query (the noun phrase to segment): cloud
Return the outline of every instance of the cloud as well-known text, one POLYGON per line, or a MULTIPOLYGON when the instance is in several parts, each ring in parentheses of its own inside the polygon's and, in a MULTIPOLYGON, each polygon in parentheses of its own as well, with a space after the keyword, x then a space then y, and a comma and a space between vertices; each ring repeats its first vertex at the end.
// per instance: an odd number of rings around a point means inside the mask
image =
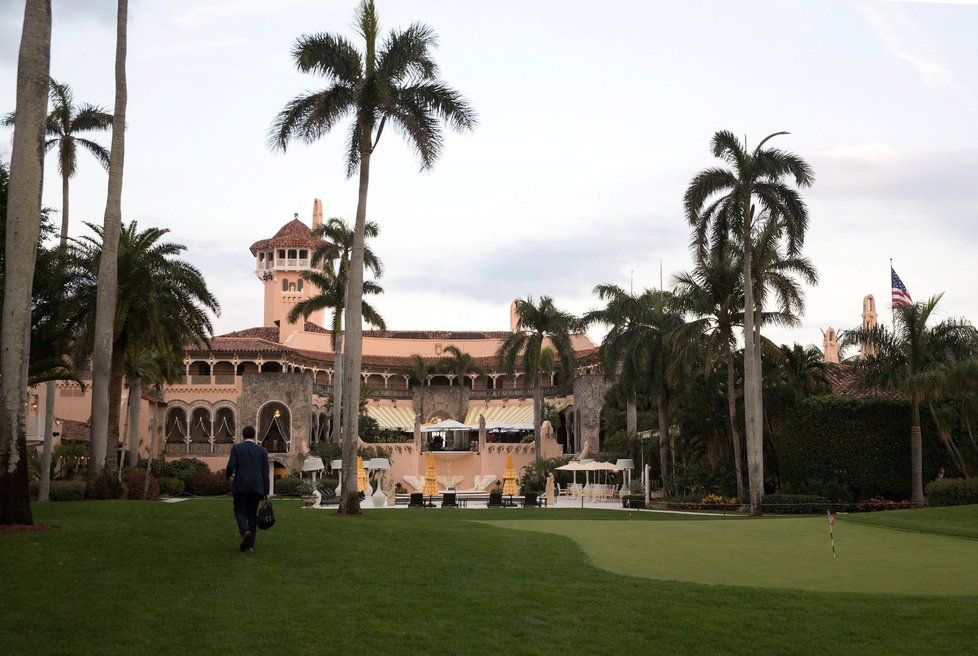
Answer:
MULTIPOLYGON (((648 262, 670 253, 683 253, 682 262, 686 261, 687 229, 682 221, 660 217, 642 216, 609 222, 562 235, 525 239, 514 239, 504 243, 467 251, 458 257, 451 257, 445 251, 426 258, 423 265, 414 267, 414 273, 383 282, 389 293, 423 291, 455 294, 491 303, 505 303, 517 297, 548 295, 555 297, 574 297, 589 296, 594 285, 602 282, 627 281, 628 271, 648 266, 648 262)), ((681 261, 677 255, 668 261, 681 261)))
POLYGON ((925 86, 934 89, 953 86, 954 82, 954 75, 944 64, 934 43, 909 17, 901 7, 873 4, 863 4, 861 9, 883 41, 888 51, 896 58, 907 63, 916 70, 925 86))

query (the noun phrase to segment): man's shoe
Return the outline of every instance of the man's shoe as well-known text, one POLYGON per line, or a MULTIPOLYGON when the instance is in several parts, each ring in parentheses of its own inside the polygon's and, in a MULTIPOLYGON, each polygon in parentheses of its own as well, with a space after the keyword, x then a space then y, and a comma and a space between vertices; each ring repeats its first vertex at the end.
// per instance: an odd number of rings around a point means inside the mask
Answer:
POLYGON ((254 536, 250 530, 246 530, 242 535, 242 539, 239 548, 242 553, 252 547, 254 536))

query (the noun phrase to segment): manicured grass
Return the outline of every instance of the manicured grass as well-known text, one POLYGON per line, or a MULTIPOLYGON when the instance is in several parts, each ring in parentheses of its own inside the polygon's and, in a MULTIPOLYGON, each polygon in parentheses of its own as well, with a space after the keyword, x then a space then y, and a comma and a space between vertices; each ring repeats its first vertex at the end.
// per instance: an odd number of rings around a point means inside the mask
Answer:
POLYGON ((968 538, 978 540, 978 505, 930 508, 914 510, 867 513, 849 515, 845 520, 867 525, 886 527, 900 530, 968 538))
MULTIPOLYGON (((730 531, 753 527, 789 547, 803 520, 723 520, 693 519, 597 511, 515 510, 493 511, 370 511, 355 519, 299 508, 297 502, 277 502, 278 524, 260 535, 255 553, 239 554, 229 498, 168 504, 135 502, 65 503, 35 505, 35 521, 59 527, 44 533, 0 534, 0 628, 4 654, 210 654, 214 653, 319 654, 601 654, 622 650, 661 654, 968 653, 978 629, 977 597, 823 592, 642 579, 644 562, 665 558, 661 546, 682 541, 691 530, 729 565, 759 559, 758 578, 771 576, 755 546, 732 540, 730 531), (632 554, 636 569, 623 576, 600 568, 584 543, 590 535, 608 535, 604 541, 632 554), (548 532, 565 526, 574 538, 548 532), (628 531, 658 540, 632 539, 628 531)), ((840 522, 835 531, 882 531, 896 539, 922 536, 840 522)), ((959 540, 977 551, 978 542, 959 540)))
POLYGON ((821 516, 759 521, 657 523, 621 521, 608 524, 596 532, 592 521, 535 521, 495 522, 499 526, 566 536, 579 543, 594 565, 613 573, 653 579, 768 588, 782 588, 831 592, 978 595, 978 542, 940 535, 904 532, 849 522, 847 517, 840 517, 834 528, 837 558, 832 557, 828 521, 821 516))

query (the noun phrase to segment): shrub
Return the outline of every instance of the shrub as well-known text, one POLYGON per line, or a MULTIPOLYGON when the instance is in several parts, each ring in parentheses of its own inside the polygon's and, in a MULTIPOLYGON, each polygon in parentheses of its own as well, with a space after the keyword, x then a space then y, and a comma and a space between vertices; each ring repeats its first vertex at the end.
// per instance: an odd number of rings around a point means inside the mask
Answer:
POLYGON ((928 506, 948 506, 978 504, 978 479, 940 479, 932 482, 926 486, 926 502, 928 506))
POLYGON ((158 478, 159 489, 159 493, 163 495, 174 496, 181 494, 185 491, 185 484, 181 479, 173 477, 158 478))
POLYGON ((297 477, 285 477, 276 480, 274 483, 274 493, 277 495, 301 495, 303 489, 308 483, 297 477))
POLYGON ((703 500, 702 495, 681 495, 677 496, 672 496, 663 498, 665 509, 674 510, 698 510, 703 500))
POLYGON ((716 510, 733 511, 738 510, 741 504, 740 500, 735 497, 727 498, 717 494, 708 494, 702 500, 699 506, 701 510, 716 510))
MULTIPOLYGON (((823 495, 838 501, 860 500, 875 497, 903 499, 910 497, 911 469, 909 437, 910 409, 908 402, 878 399, 864 400, 823 396, 810 398, 798 404, 776 427, 771 436, 778 455, 779 471, 786 490, 823 495)), ((942 466, 951 471, 953 467, 938 439, 931 418, 923 415, 923 476, 925 481, 934 479, 942 466)))
MULTIPOLYGON (((126 498, 131 499, 142 499, 146 476, 146 472, 137 471, 133 471, 123 475, 123 481, 126 488, 126 498)), ((160 487, 156 478, 150 474, 149 477, 149 487, 147 499, 151 500, 159 497, 160 487)))
POLYGON ((86 482, 82 480, 60 480, 58 481, 51 481, 49 496, 50 501, 79 501, 85 499, 86 486, 86 482))
POLYGON ((831 506, 830 500, 824 496, 812 495, 770 494, 762 496, 762 511, 778 514, 807 514, 828 512, 831 506))
POLYGON ((625 508, 642 509, 646 507, 644 495, 638 494, 629 494, 621 496, 624 509, 625 508))
POLYGON ((230 493, 230 483, 225 477, 223 470, 216 473, 212 473, 208 471, 198 472, 191 475, 187 481, 187 490, 192 494, 198 496, 216 496, 230 493))
POLYGON ((335 490, 339 483, 338 479, 324 478, 320 478, 316 483, 316 488, 320 491, 324 498, 332 498, 335 494, 335 490))

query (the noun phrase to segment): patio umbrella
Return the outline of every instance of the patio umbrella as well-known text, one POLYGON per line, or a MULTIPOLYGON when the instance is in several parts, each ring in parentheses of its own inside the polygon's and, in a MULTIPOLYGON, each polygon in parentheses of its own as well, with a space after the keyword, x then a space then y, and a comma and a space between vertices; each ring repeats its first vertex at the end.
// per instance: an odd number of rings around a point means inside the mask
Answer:
POLYGON ((588 468, 577 461, 572 461, 567 464, 554 468, 558 470, 571 471, 573 472, 573 484, 576 485, 577 484, 576 477, 576 472, 579 471, 585 470, 588 468))
POLYGON ((424 487, 422 492, 424 496, 433 496, 437 494, 439 487, 436 474, 434 457, 432 453, 429 452, 427 458, 427 464, 424 487))
POLYGON ((366 474, 362 457, 358 455, 357 460, 357 485, 358 491, 362 492, 366 495, 369 491, 366 474))
POLYGON ((516 474, 512 458, 512 454, 508 454, 506 461, 503 479, 503 495, 514 495, 518 494, 518 489, 516 481, 516 474))

